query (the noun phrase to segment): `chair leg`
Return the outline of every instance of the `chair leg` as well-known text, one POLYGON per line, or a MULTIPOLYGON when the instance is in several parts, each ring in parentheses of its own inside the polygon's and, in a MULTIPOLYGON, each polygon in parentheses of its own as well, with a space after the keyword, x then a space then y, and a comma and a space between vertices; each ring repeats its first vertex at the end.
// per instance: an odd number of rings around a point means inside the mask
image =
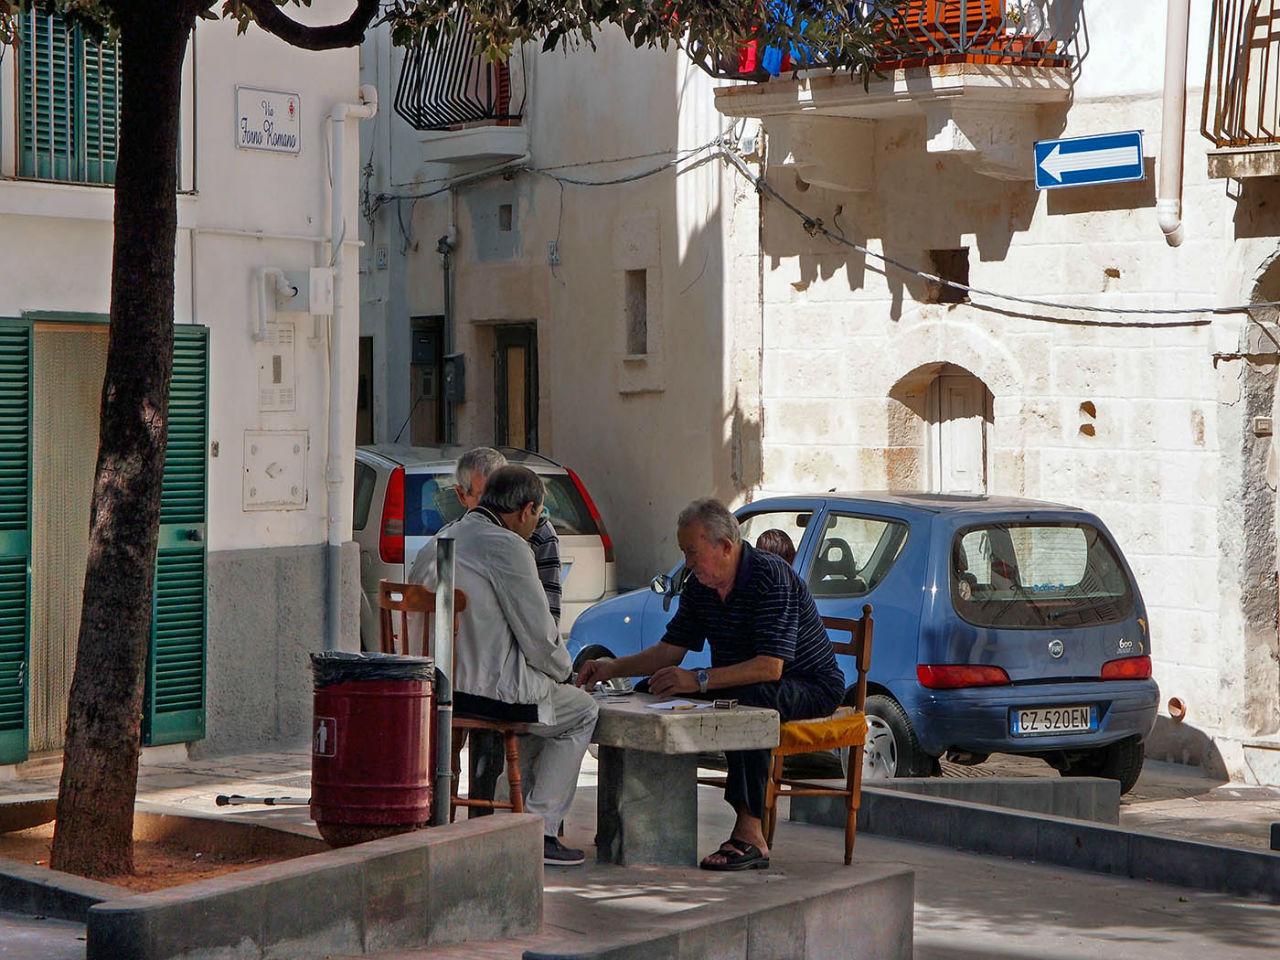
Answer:
POLYGON ((511 810, 515 813, 523 813, 525 808, 522 787, 522 778, 520 770, 518 750, 518 734, 508 730, 505 734, 506 765, 508 776, 511 810))
POLYGON ((775 754, 772 759, 770 775, 767 782, 763 824, 762 824, 767 844, 772 845, 777 817, 776 806, 782 776, 783 758, 782 754, 775 754))
POLYGON ((852 852, 856 838, 857 814, 860 804, 861 779, 863 755, 863 746, 859 745, 850 750, 846 787, 848 791, 846 799, 845 850, 845 865, 850 865, 852 860, 852 852))
POLYGON ((452 730, 451 784, 450 813, 449 823, 455 822, 458 803, 461 763, 461 751, 467 740, 467 729, 454 726, 452 730))

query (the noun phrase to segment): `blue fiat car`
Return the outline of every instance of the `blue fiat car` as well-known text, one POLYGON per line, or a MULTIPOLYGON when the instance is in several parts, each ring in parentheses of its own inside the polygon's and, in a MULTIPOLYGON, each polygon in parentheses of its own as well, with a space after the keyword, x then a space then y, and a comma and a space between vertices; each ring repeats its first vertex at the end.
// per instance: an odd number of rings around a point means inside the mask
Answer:
MULTIPOLYGON (((1143 764, 1143 741, 1154 724, 1159 694, 1151 675, 1151 645, 1147 615, 1135 579, 1112 536, 1097 517, 1077 508, 1013 498, 897 493, 832 494, 764 499, 736 510, 744 539, 753 544, 766 529, 785 532, 796 550, 793 566, 808 585, 822 615, 856 618, 871 603, 875 622, 867 705, 870 728, 863 770, 869 777, 926 776, 939 772, 939 757, 963 764, 981 764, 993 752, 1039 757, 1067 776, 1100 776, 1118 780, 1124 793, 1135 784, 1143 764)), ((576 661, 631 654, 659 640, 678 603, 684 570, 679 565, 650 586, 591 606, 574 624, 568 645, 576 661)), ((685 658, 686 668, 709 663, 707 649, 685 658)), ((849 679, 857 675, 851 663, 840 663, 849 679)))

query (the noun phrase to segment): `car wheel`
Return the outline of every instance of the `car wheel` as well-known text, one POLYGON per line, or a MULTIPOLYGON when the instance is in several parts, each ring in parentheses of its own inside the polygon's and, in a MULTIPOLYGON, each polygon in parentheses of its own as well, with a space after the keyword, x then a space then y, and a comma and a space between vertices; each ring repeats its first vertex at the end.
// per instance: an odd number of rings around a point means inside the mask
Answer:
POLYGON ((920 746, 908 717, 897 701, 888 695, 876 694, 868 697, 866 703, 868 730, 863 753, 863 779, 887 779, 895 777, 930 776, 935 772, 937 760, 924 753, 920 746))
POLYGON ((1144 764, 1144 745, 1138 738, 1129 738, 1089 752, 1072 762, 1061 772, 1064 777, 1098 777, 1120 781, 1120 794, 1127 794, 1136 784, 1144 764))

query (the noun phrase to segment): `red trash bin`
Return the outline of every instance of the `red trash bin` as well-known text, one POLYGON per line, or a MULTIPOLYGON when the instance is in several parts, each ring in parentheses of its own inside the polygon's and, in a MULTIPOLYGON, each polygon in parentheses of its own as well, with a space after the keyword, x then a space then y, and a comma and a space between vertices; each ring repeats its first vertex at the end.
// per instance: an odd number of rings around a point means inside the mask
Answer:
POLYGON ((343 846, 420 828, 431 820, 432 787, 430 773, 434 706, 433 691, 434 665, 432 658, 370 653, 325 652, 311 655, 314 678, 311 815, 324 839, 333 846, 343 846))

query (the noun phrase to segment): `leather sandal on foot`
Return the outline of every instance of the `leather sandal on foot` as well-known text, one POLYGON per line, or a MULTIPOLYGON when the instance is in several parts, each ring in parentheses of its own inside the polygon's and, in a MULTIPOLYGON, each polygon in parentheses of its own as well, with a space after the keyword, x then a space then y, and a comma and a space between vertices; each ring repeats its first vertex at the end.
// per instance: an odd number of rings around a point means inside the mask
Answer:
POLYGON ((770 865, 770 859, 754 844, 732 838, 723 844, 719 850, 700 861, 700 868, 711 871, 738 871, 752 869, 767 869, 770 865), (724 862, 713 862, 710 858, 717 855, 724 857, 724 862))

